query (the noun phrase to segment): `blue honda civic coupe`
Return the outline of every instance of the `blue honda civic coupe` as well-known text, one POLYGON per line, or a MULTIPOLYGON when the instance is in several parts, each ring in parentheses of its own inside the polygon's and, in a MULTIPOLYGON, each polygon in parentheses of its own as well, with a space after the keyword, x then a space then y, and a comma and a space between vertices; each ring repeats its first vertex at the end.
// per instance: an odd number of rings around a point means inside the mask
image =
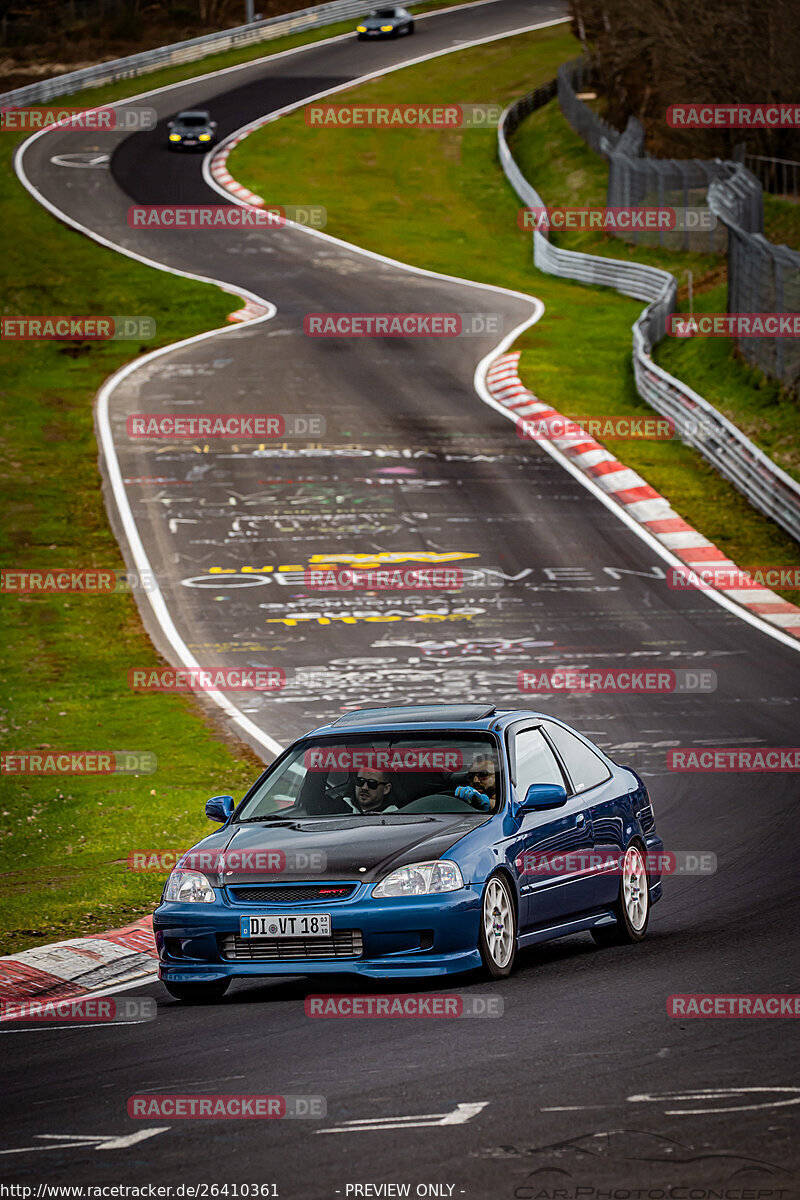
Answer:
POLYGON ((207 802, 206 815, 222 826, 184 855, 169 878, 153 919, 161 978, 172 996, 201 1003, 222 996, 234 978, 283 975, 350 974, 382 979, 448 975, 481 967, 494 979, 510 974, 518 951, 539 942, 587 930, 598 944, 638 943, 645 937, 651 906, 660 898, 663 850, 645 784, 633 769, 618 765, 585 737, 550 715, 483 705, 433 705, 353 710, 293 743, 263 774, 238 805, 227 795, 207 802))

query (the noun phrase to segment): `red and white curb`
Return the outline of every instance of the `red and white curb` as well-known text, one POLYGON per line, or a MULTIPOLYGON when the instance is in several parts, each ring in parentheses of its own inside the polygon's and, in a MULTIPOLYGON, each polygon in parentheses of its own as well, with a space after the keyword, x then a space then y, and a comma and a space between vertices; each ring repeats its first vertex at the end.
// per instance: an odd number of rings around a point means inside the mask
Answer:
MULTIPOLYGON (((260 208, 265 204, 265 200, 237 182, 230 174, 227 168, 228 154, 243 137, 238 136, 216 153, 211 160, 210 169, 211 174, 224 188, 246 204, 260 208)), ((252 299, 248 299, 242 309, 230 314, 226 319, 231 322, 247 321, 255 317, 264 315, 267 311, 266 307, 255 303, 252 299)))
POLYGON ((266 315, 269 311, 268 307, 258 303, 250 298, 246 298, 243 307, 228 315, 226 319, 230 322, 247 322, 253 319, 266 315))
MULTIPOLYGON (((227 168, 227 159, 230 152, 242 139, 244 134, 236 137, 215 153, 211 160, 210 169, 211 174, 218 183, 245 204, 260 208, 265 204, 265 200, 237 182, 230 174, 227 168)), ((266 306, 257 304, 253 299, 248 298, 243 307, 227 317, 228 322, 248 321, 256 317, 263 316, 268 310, 266 306)))
POLYGON ((52 1000, 71 999, 155 975, 157 960, 151 917, 147 917, 120 929, 37 947, 0 959, 0 999, 19 1001, 33 998, 52 1000))
MULTIPOLYGON (((786 633, 800 639, 800 608, 786 601, 770 590, 747 582, 750 578, 714 544, 677 514, 667 500, 634 471, 626 466, 587 433, 584 437, 553 437, 550 441, 631 516, 689 568, 737 572, 745 586, 741 588, 711 588, 786 633)), ((518 378, 520 351, 499 356, 488 369, 486 379, 488 389, 495 400, 521 421, 533 418, 545 428, 553 421, 563 430, 565 418, 549 405, 538 399, 518 378)))
POLYGON ((250 125, 223 145, 212 157, 209 170, 212 176, 221 186, 245 203, 259 208, 265 206, 265 200, 236 181, 227 169, 227 160, 230 153, 250 132, 275 118, 265 117, 250 125))

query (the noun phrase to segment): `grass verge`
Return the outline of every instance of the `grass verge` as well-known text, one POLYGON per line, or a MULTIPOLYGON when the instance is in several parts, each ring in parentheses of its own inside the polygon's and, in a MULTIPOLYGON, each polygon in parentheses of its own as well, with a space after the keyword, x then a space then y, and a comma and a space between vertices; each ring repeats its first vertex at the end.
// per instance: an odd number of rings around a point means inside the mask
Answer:
MULTIPOLYGON (((95 777, 1 777, 0 786, 0 901, 3 907, 1 953, 122 924, 152 909, 160 894, 160 877, 128 871, 125 858, 135 848, 185 848, 211 829, 201 810, 206 795, 222 790, 241 795, 261 764, 243 745, 224 741, 192 697, 131 694, 125 682, 129 667, 158 664, 131 596, 0 596, 0 676, 3 685, 0 736, 4 750, 147 750, 158 756, 155 775, 95 777)), ((30 199, 9 167, 18 135, 0 132, 0 153, 9 166, 0 183, 6 229, 13 229, 0 269, 5 314, 128 314, 155 317, 158 337, 145 345, 127 342, 43 343, 0 341, 2 437, 0 441, 0 492, 4 514, 0 542, 3 568, 123 568, 123 562, 103 509, 92 415, 92 400, 103 379, 139 353, 221 325, 238 302, 212 287, 155 271, 101 247, 60 224, 30 199)), ((70 103, 99 104, 351 30, 352 21, 165 70, 70 97, 70 103)), ((434 0, 417 11, 447 6, 446 0, 434 0)))
MULTIPOLYGON (((498 167, 494 135, 487 131, 309 128, 300 111, 249 136, 233 151, 228 165, 235 178, 262 195, 278 194, 282 179, 291 178, 306 194, 324 196, 328 214, 328 233, 414 265, 537 294, 548 307, 543 319, 521 337, 523 379, 539 396, 570 417, 593 415, 646 415, 652 412, 635 392, 631 363, 631 326, 643 306, 608 289, 586 287, 546 275, 532 268, 530 236, 516 227, 518 202, 498 167)), ((712 469, 696 452, 678 442, 608 441, 608 448, 669 498, 675 509, 743 567, 761 564, 796 565, 798 546, 712 469)), ((408 68, 339 96, 346 101, 357 91, 359 104, 453 101, 505 103, 552 78, 560 62, 576 53, 576 44, 564 27, 555 27, 466 50, 460 55, 408 68)), ((523 160, 542 198, 567 203, 605 203, 604 166, 571 131, 554 104, 528 119, 546 121, 544 139, 526 144, 523 160)), ((689 265, 708 287, 719 285, 724 260, 636 247, 605 237, 594 251, 650 261, 677 271, 689 265)), ((800 600, 800 593, 783 592, 787 599, 800 600)))
MULTIPOLYGON (((158 771, 154 775, 90 777, 4 777, 0 781, 0 899, 3 909, 2 954, 39 942, 110 927, 133 919, 152 908, 161 890, 153 875, 133 875, 123 862, 133 848, 188 846, 210 828, 201 811, 204 796, 223 790, 241 793, 255 773, 256 756, 220 741, 191 698, 163 695, 136 696, 126 688, 126 671, 132 666, 158 663, 131 596, 29 595, 0 595, 0 669, 4 698, 0 727, 3 750, 149 750, 158 756, 158 771)), ((0 537, 0 559, 5 568, 124 568, 102 504, 92 408, 93 397, 102 380, 137 353, 223 324, 238 301, 212 287, 157 272, 103 248, 52 220, 7 173, 0 180, 7 227, 15 230, 0 268, 7 313, 130 313, 155 317, 158 337, 146 346, 128 342, 0 342, 2 441, 0 445, 0 486, 4 515, 0 537)))

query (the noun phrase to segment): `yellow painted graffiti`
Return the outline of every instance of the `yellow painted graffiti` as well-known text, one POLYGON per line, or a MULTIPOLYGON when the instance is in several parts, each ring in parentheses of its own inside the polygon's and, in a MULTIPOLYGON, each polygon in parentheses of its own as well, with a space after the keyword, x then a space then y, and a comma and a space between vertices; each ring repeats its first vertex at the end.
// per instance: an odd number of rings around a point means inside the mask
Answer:
POLYGON ((224 574, 287 572, 303 571, 312 567, 316 570, 326 567, 334 568, 336 564, 345 564, 365 568, 377 567, 386 564, 395 564, 414 562, 437 564, 478 557, 479 554, 468 552, 383 552, 340 554, 315 554, 309 557, 307 568, 302 564, 293 564, 256 566, 248 565, 235 568, 209 567, 208 574, 224 574))
POLYGON ((353 625, 363 622, 376 623, 383 623, 401 621, 435 622, 452 621, 468 621, 481 614, 477 612, 463 613, 440 614, 434 613, 416 613, 408 616, 391 614, 383 615, 355 616, 334 614, 327 616, 312 614, 299 614, 293 617, 271 618, 266 618, 266 623, 278 623, 288 626, 296 626, 301 623, 314 622, 320 626, 331 625, 334 621, 342 624, 353 625))

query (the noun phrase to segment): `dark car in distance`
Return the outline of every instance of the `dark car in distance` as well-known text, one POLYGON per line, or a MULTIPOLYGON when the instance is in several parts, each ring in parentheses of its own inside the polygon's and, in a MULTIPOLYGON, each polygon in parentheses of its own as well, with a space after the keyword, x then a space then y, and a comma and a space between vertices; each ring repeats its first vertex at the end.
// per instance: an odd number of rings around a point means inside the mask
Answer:
POLYGON ((209 112, 204 110, 180 111, 168 124, 168 146, 173 149, 208 149, 216 139, 217 124, 211 118, 209 112))
POLYGON ((394 38, 414 33, 414 21, 412 15, 403 7, 396 6, 377 9, 357 25, 357 35, 359 40, 374 38, 390 37, 394 38))

